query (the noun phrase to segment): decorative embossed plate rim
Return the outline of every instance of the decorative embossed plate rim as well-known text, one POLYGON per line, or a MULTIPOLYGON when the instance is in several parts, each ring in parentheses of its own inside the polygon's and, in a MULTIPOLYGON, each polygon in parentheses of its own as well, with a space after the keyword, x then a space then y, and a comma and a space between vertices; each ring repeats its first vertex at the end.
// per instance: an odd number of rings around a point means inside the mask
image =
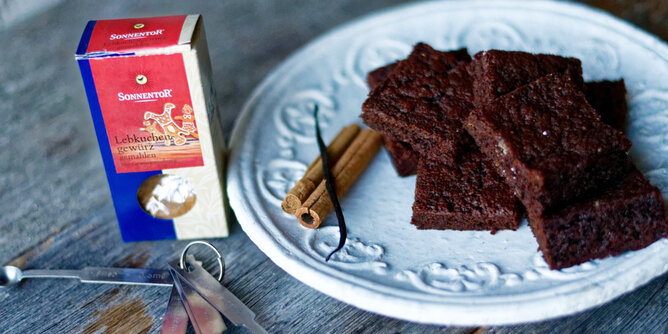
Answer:
MULTIPOLYGON (((297 136, 286 139, 279 136, 280 128, 304 126, 299 124, 283 124, 278 105, 284 98, 269 102, 265 109, 259 109, 268 91, 293 84, 285 80, 291 73, 304 70, 306 60, 323 54, 327 48, 346 39, 364 35, 369 28, 382 24, 415 20, 434 13, 456 13, 477 23, 494 10, 513 10, 547 16, 552 19, 564 18, 580 21, 633 41, 663 65, 664 72, 668 63, 668 48, 664 43, 642 31, 605 13, 581 5, 547 2, 500 2, 470 1, 413 4, 375 14, 338 28, 308 44, 275 69, 252 94, 236 124, 232 137, 228 177, 228 192, 231 204, 242 227, 254 243, 280 267, 304 283, 328 295, 366 310, 406 320, 445 325, 499 325, 543 320, 575 313, 604 303, 638 287, 668 270, 668 241, 664 239, 642 250, 603 260, 597 260, 563 271, 548 271, 538 252, 528 266, 531 270, 520 274, 509 272, 492 263, 480 262, 455 266, 434 262, 397 270, 382 246, 354 238, 350 240, 340 259, 325 263, 320 256, 328 250, 327 242, 317 243, 318 238, 334 238, 337 228, 331 227, 289 233, 282 223, 292 218, 280 214, 275 196, 261 178, 268 168, 262 164, 280 161, 284 178, 297 177, 307 162, 288 152, 286 157, 269 161, 261 145, 270 145, 265 137, 276 132, 276 142, 291 140, 294 147, 309 142, 309 136, 297 136), (512 290, 527 282, 540 283, 538 289, 512 290), (370 257, 367 262, 356 262, 354 251, 370 257), (398 282, 411 280, 414 286, 402 287, 398 282), (261 116, 272 116, 275 123, 264 122, 261 116), (380 274, 394 273, 384 282, 380 274), (305 243, 310 248, 311 254, 303 249, 305 243), (354 262, 344 262, 347 255, 354 262), (501 286, 510 290, 493 290, 501 286)), ((668 163, 663 162, 662 153, 668 156, 668 136, 662 136, 652 123, 668 124, 666 87, 632 81, 629 88, 632 93, 629 136, 634 140, 634 155, 642 170, 666 195, 668 190, 668 163), (645 158, 655 141, 637 143, 633 135, 654 140, 663 144, 657 158, 645 158)), ((324 105, 325 126, 335 122, 336 102, 307 92, 308 97, 324 105)), ((346 81, 335 76, 334 80, 363 88, 363 77, 358 76, 346 81)), ((618 66, 619 58, 602 59, 602 68, 618 66)), ((519 235, 519 231, 497 233, 511 240, 519 235)), ((325 84, 320 90, 341 94, 325 84)), ((596 69, 585 69, 585 74, 590 71, 597 80, 596 69)), ((375 161, 369 169, 378 168, 375 161)), ((344 66, 351 66, 346 58, 344 66)))

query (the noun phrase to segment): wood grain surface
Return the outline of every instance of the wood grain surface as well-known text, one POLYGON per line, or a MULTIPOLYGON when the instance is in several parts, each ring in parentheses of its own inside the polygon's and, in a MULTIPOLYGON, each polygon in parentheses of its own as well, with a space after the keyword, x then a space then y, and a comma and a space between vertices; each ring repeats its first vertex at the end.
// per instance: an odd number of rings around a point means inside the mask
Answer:
MULTIPOLYGON (((166 262, 175 258, 186 243, 169 241, 124 244, 121 240, 78 68, 73 55, 85 23, 90 19, 152 16, 188 13, 204 13, 214 72, 218 103, 223 113, 221 121, 227 136, 247 96, 270 70, 298 48, 333 27, 374 11, 400 3, 396 0, 340 1, 277 0, 171 1, 46 1, 53 6, 19 18, 9 17, 8 8, 15 1, 0 2, 0 71, 0 262, 25 268, 77 269, 87 266, 111 266, 165 268, 166 262)), ((230 237, 212 241, 224 254, 228 265, 225 284, 258 315, 258 322, 274 333, 668 333, 668 275, 663 275, 641 288, 601 307, 569 317, 538 323, 506 327, 463 328, 421 325, 383 317, 348 306, 307 287, 278 268, 250 241, 237 224, 233 223, 230 237)), ((170 293, 168 288, 101 285, 83 285, 71 280, 50 280, 26 280, 20 286, 0 291, 0 333, 158 333, 170 293)), ((599 1, 590 2, 642 26, 664 39, 668 36, 665 1, 599 1)), ((234 327, 230 332, 246 332, 234 327)))

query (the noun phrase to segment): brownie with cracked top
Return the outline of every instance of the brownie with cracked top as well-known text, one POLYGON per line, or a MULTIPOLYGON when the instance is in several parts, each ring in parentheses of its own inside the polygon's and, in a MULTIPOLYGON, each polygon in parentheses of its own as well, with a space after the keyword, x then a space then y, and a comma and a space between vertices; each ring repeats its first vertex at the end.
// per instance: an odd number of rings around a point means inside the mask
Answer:
POLYGON ((522 202, 530 215, 538 216, 569 204, 581 196, 625 175, 631 167, 627 154, 631 144, 623 133, 600 121, 600 117, 587 102, 581 90, 568 74, 550 74, 499 98, 487 105, 471 112, 465 123, 465 127, 488 158, 493 161, 495 167, 522 202))
POLYGON ((649 183, 637 169, 632 168, 631 172, 591 195, 580 199, 577 203, 552 213, 541 216, 529 216, 530 225, 546 261, 551 269, 559 269, 582 263, 592 259, 618 255, 626 251, 641 249, 668 235, 668 223, 665 216, 664 201, 660 191, 649 183))
POLYGON ((452 163, 448 164, 423 159, 419 161, 413 209, 412 223, 419 229, 489 230, 495 231, 503 229, 518 229, 521 218, 521 205, 510 189, 503 181, 490 164, 484 160, 482 153, 475 146, 466 150, 452 163))
POLYGON ((522 86, 551 73, 557 73, 570 74, 578 87, 583 86, 581 63, 579 59, 543 54, 533 54, 517 51, 510 51, 490 50, 480 52, 475 55, 471 64, 471 73, 475 80, 473 88, 474 92, 474 103, 477 107, 481 107, 491 102, 496 98, 508 93, 522 86))
POLYGON ((425 44, 421 43, 416 45, 407 59, 400 61, 383 82, 373 90, 363 105, 362 119, 369 127, 394 140, 406 142, 422 156, 451 160, 456 154, 462 143, 471 141, 462 128, 462 122, 472 107, 472 80, 465 65, 470 59, 465 49, 448 52, 437 51, 425 44))

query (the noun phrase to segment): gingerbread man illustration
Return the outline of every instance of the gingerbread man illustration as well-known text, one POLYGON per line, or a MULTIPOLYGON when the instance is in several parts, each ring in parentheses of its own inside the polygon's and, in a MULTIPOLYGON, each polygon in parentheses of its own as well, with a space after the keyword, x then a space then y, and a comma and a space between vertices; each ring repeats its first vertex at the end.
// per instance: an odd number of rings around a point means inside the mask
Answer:
POLYGON ((153 122, 151 122, 148 120, 144 120, 142 124, 144 125, 144 127, 139 129, 139 130, 147 132, 151 134, 151 143, 154 143, 158 140, 154 140, 160 137, 159 136, 163 135, 157 127, 157 123, 153 122))
POLYGON ((192 107, 187 104, 185 104, 182 109, 182 116, 177 116, 173 118, 182 120, 182 124, 181 128, 186 131, 188 131, 189 135, 197 139, 199 138, 197 133, 197 129, 195 125, 195 120, 192 107))
POLYGON ((170 145, 170 139, 174 139, 174 144, 178 146, 186 144, 186 140, 185 136, 188 132, 180 128, 174 121, 171 116, 171 112, 176 106, 171 103, 166 103, 163 109, 163 113, 159 115, 151 112, 145 112, 144 117, 145 120, 153 120, 163 129, 165 137, 165 145, 168 146, 170 145))

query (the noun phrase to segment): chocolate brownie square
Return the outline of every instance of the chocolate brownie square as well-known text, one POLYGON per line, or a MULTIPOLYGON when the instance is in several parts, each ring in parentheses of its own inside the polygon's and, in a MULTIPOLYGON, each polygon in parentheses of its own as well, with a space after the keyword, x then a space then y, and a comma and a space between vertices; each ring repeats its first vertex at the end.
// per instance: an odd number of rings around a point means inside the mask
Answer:
POLYGON ((457 161, 451 164, 445 164, 424 159, 419 159, 412 222, 419 229, 489 230, 518 229, 521 217, 521 206, 509 187, 503 181, 489 163, 485 162, 483 154, 475 147, 471 147, 458 157, 457 161))
POLYGON ((384 142, 396 171, 399 176, 408 176, 416 174, 419 159, 419 155, 410 147, 410 145, 404 142, 393 140, 383 135, 384 142))
POLYGON ((424 44, 417 44, 408 58, 399 62, 380 86, 372 90, 370 95, 363 105, 363 112, 361 116, 365 124, 384 135, 393 139, 409 143, 412 148, 423 156, 432 157, 436 160, 441 159, 452 159, 463 140, 470 139, 463 135, 462 122, 472 107, 472 80, 464 65, 469 59, 465 50, 449 52, 439 52, 424 44))
POLYGON ((621 131, 624 131, 627 116, 628 108, 626 100, 626 90, 624 80, 621 79, 616 81, 609 81, 589 82, 585 83, 585 91, 587 100, 592 107, 601 115, 601 120, 605 123, 621 131))
POLYGON ((481 107, 497 98, 550 73, 561 73, 570 74, 575 82, 579 87, 583 86, 581 63, 577 58, 565 58, 560 56, 541 54, 531 54, 526 52, 490 50, 477 53, 471 63, 471 72, 475 80, 473 89, 475 97, 474 101, 475 107, 481 107))
POLYGON ((386 79, 393 69, 397 66, 398 62, 396 62, 378 68, 372 71, 367 74, 367 83, 370 89, 372 90, 379 86, 386 79))
POLYGON ((497 171, 514 191, 531 215, 540 216, 548 210, 561 208, 584 194, 626 174, 630 167, 627 153, 631 144, 624 134, 601 122, 598 114, 587 102, 581 90, 568 74, 550 74, 499 98, 481 108, 470 113, 465 126, 485 155, 492 160, 497 171))
POLYGON ((582 263, 593 259, 617 255, 629 250, 637 250, 645 247, 668 234, 668 223, 665 216, 664 201, 660 191, 649 183, 638 170, 634 168, 627 175, 592 195, 580 200, 576 204, 543 216, 529 216, 530 224, 545 259, 551 269, 559 269, 582 263))
MULTIPOLYGON (((383 136, 384 142, 396 171, 399 176, 408 176, 416 174, 419 156, 410 146, 410 144, 396 140, 388 136, 383 136)), ((367 82, 370 89, 372 90, 381 84, 387 77, 392 70, 396 67, 397 63, 393 63, 376 69, 367 74, 367 82)))

